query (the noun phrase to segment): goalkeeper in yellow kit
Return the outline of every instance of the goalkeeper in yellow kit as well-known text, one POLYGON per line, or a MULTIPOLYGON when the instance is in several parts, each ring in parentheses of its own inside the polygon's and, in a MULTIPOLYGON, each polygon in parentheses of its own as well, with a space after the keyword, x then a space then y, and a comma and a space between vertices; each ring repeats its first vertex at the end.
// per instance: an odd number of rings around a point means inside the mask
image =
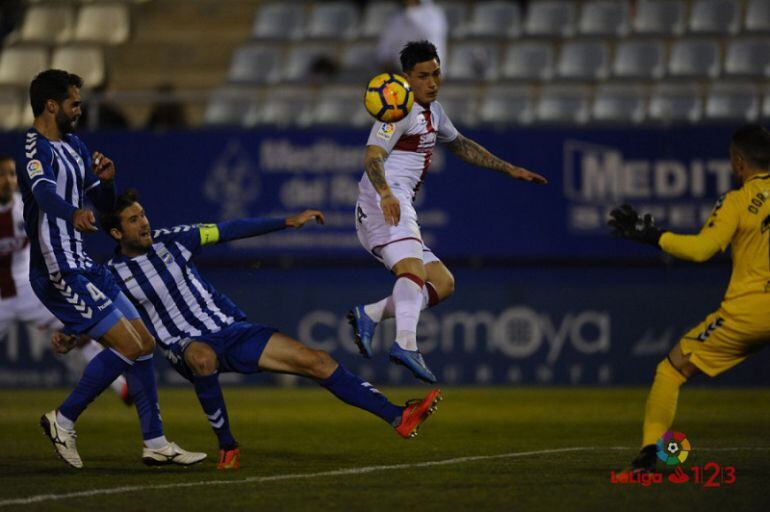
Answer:
POLYGON ((656 227, 650 215, 640 216, 627 204, 613 211, 609 223, 615 235, 654 245, 676 257, 692 261, 703 262, 732 245, 732 275, 723 300, 719 308, 686 334, 658 366, 646 404, 641 452, 631 463, 631 471, 652 471, 656 463, 656 441, 671 427, 676 411, 679 389, 687 380, 701 372, 713 377, 733 367, 770 342, 770 131, 753 123, 738 129, 731 137, 730 156, 732 169, 741 187, 723 195, 717 202, 706 224, 697 235, 679 235, 656 227))

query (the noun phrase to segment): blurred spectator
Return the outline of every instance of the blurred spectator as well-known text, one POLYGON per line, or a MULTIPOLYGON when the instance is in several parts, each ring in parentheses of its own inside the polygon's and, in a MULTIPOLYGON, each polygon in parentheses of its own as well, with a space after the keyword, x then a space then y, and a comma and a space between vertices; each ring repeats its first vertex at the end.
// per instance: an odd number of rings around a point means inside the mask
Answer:
POLYGON ((446 56, 448 24, 445 13, 441 7, 434 4, 432 0, 403 0, 404 9, 396 13, 393 18, 383 25, 384 29, 379 39, 377 51, 379 64, 389 71, 401 71, 400 65, 399 54, 408 41, 427 40, 435 45, 442 64, 442 68, 446 70, 446 56))
POLYGON ((0 0, 0 43, 15 29, 20 26, 23 18, 24 8, 24 4, 23 0, 0 0))
POLYGON ((111 102, 112 93, 109 87, 109 83, 106 76, 105 81, 100 85, 92 88, 83 106, 83 113, 81 118, 84 122, 80 122, 80 126, 87 131, 106 130, 118 130, 127 129, 129 126, 128 120, 121 110, 111 102))
POLYGON ((162 84, 157 91, 163 98, 154 106, 149 116, 147 124, 147 129, 159 131, 183 128, 188 126, 187 119, 183 104, 174 98, 174 87, 170 84, 162 84))

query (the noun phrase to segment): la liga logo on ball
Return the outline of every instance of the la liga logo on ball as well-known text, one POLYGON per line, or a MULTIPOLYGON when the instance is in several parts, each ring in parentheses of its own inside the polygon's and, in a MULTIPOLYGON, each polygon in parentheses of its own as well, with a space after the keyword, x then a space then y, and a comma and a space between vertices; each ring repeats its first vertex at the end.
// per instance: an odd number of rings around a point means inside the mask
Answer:
POLYGON ((657 442, 657 457, 668 466, 677 466, 685 462, 688 457, 691 450, 691 445, 689 441, 683 433, 674 431, 666 431, 663 435, 657 442))
POLYGON ((414 94, 407 80, 402 76, 391 73, 383 73, 376 76, 369 81, 364 98, 364 104, 367 112, 378 120, 387 123, 397 122, 407 116, 411 109, 414 101, 414 94))

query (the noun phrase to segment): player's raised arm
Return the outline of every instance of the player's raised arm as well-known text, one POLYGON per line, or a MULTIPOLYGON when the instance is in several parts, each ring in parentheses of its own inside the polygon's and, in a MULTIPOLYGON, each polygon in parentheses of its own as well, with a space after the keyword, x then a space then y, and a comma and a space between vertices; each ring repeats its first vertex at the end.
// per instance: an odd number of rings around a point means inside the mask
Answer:
POLYGON ((307 222, 314 221, 319 224, 323 224, 325 220, 323 213, 317 210, 306 210, 301 213, 284 218, 246 218, 220 222, 215 224, 203 224, 199 226, 201 245, 204 246, 227 242, 240 239, 253 237, 288 228, 302 228, 307 222))
POLYGON ((464 161, 473 165, 505 173, 513 178, 538 184, 547 184, 548 180, 544 176, 514 165, 499 158, 494 155, 478 143, 458 133, 457 137, 452 141, 447 143, 447 147, 457 156, 464 161))
POLYGON ((393 194, 385 178, 385 160, 388 156, 388 152, 382 147, 375 145, 368 145, 365 152, 364 164, 365 170, 368 177, 381 199, 380 204, 386 221, 393 226, 398 225, 400 218, 400 204, 397 198, 393 194))
POLYGON ((103 212, 109 211, 114 207, 116 199, 116 194, 114 182, 116 172, 114 162, 100 152, 94 151, 90 159, 90 164, 91 174, 86 173, 85 188, 86 194, 98 211, 103 212))
POLYGON ((726 208, 719 216, 719 223, 715 222, 716 217, 715 213, 722 206, 719 202, 711 217, 699 234, 695 235, 683 235, 664 230, 655 225, 653 217, 648 214, 641 216, 629 205, 624 205, 613 210, 608 224, 612 229, 613 235, 658 247, 667 253, 681 259, 697 262, 703 262, 708 260, 721 250, 725 249, 729 244, 737 225, 737 216, 731 214, 731 207, 726 208))

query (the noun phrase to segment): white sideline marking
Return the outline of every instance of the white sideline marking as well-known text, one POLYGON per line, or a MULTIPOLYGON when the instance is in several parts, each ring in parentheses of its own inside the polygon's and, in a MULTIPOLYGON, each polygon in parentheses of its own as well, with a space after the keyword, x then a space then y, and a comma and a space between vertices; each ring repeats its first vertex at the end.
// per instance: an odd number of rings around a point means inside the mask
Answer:
MULTIPOLYGON (((525 457, 529 456, 555 454, 582 451, 605 450, 632 450, 636 448, 625 446, 615 446, 611 447, 572 447, 521 452, 516 452, 493 455, 470 456, 448 459, 407 464, 384 465, 352 468, 309 473, 288 474, 271 476, 251 477, 239 480, 214 480, 156 485, 146 485, 126 486, 60 494, 46 494, 0 501, 0 507, 12 505, 23 505, 48 501, 58 501, 67 499, 128 493, 137 491, 158 490, 203 486, 234 485, 249 483, 259 483, 286 480, 307 479, 332 476, 338 476, 362 474, 380 471, 420 468, 457 464, 487 460, 525 457)), ((701 448, 702 450, 713 451, 770 450, 770 447, 727 447, 723 448, 701 448)))
POLYGON ((407 464, 385 465, 352 468, 310 473, 289 474, 258 477, 251 477, 239 480, 214 480, 156 485, 144 485, 128 486, 100 489, 62 494, 46 494, 0 501, 0 507, 11 505, 23 505, 48 501, 58 501, 66 499, 128 493, 138 491, 157 490, 203 486, 230 485, 267 482, 297 479, 307 479, 331 476, 339 476, 361 474, 379 471, 407 469, 456 464, 485 460, 521 457, 601 449, 608 448, 586 447, 571 447, 565 448, 520 452, 482 456, 470 456, 441 460, 407 464))

